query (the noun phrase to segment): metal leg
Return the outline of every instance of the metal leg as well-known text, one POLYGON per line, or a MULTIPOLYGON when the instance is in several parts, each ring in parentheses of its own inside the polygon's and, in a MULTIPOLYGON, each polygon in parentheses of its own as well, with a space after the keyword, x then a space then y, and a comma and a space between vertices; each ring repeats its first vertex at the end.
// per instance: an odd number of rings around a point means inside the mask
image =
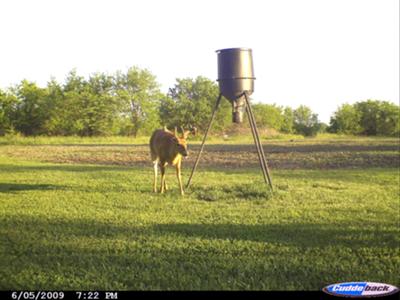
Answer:
POLYGON ((269 184, 268 178, 266 174, 266 171, 261 154, 260 146, 257 141, 254 126, 252 120, 252 118, 249 111, 248 105, 246 105, 246 111, 249 121, 252 134, 254 142, 256 146, 259 162, 265 183, 268 184, 269 184))
POLYGON ((192 171, 187 183, 186 188, 189 188, 192 178, 199 162, 200 157, 204 148, 205 141, 207 137, 209 131, 211 127, 212 123, 214 119, 221 100, 222 96, 221 92, 219 95, 215 106, 209 123, 206 131, 202 141, 201 147, 199 151, 194 165, 193 166, 192 171))
POLYGON ((254 116, 247 93, 243 93, 246 101, 246 109, 250 124, 254 140, 256 145, 257 151, 265 182, 268 183, 271 188, 271 190, 273 189, 272 182, 269 172, 268 165, 266 160, 264 151, 260 140, 256 123, 254 116))

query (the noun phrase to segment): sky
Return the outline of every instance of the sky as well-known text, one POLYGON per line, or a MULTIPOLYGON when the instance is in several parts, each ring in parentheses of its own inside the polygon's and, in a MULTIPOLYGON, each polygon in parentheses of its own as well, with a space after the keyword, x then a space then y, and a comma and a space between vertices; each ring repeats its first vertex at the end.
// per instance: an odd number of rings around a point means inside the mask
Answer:
POLYGON ((125 71, 132 66, 149 69, 156 77, 164 93, 174 85, 177 78, 204 76, 213 80, 217 80, 217 57, 215 50, 224 48, 247 47, 253 50, 254 69, 256 80, 252 101, 291 107, 295 108, 302 104, 309 106, 319 117, 321 121, 328 123, 331 115, 342 104, 371 99, 385 100, 399 104, 399 0, 175 0, 34 0, 0 0, 0 88, 4 89, 18 83, 23 79, 31 80, 44 87, 52 76, 62 83, 70 70, 76 69, 79 75, 87 76, 96 72, 112 73, 118 70, 125 71))

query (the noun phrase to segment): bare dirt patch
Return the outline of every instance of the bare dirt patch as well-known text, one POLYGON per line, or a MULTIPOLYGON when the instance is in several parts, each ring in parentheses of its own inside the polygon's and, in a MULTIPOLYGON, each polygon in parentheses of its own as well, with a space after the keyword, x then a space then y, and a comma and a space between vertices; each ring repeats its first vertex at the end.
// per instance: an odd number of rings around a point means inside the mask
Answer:
MULTIPOLYGON (((380 142, 368 143, 324 141, 308 143, 284 142, 265 144, 264 147, 269 165, 276 169, 325 169, 348 168, 386 167, 400 167, 399 144, 396 142, 380 142)), ((43 145, 21 146, 1 146, 0 152, 11 157, 48 162, 77 164, 75 163, 134 166, 151 166, 148 145, 126 145, 43 145)), ((258 166, 258 158, 254 145, 244 144, 215 144, 206 146, 199 166, 210 168, 245 168, 258 166)), ((184 166, 192 166, 200 146, 196 144, 190 146, 190 157, 184 161, 184 166)))

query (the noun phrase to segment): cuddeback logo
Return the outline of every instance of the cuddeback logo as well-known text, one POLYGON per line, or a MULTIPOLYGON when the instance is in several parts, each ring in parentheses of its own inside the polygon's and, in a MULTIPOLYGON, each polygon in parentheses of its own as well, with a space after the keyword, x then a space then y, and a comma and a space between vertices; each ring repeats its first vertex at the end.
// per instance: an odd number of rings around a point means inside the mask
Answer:
POLYGON ((333 284, 323 288, 323 291, 331 295, 349 297, 379 297, 388 295, 393 294, 399 291, 397 287, 392 285, 380 283, 366 282, 350 282, 348 283, 341 283, 333 284))

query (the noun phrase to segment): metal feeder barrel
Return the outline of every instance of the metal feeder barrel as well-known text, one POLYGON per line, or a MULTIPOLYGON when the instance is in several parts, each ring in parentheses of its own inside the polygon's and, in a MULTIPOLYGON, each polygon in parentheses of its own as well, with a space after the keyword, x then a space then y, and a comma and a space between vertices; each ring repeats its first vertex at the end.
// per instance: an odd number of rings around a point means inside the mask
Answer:
POLYGON ((250 96, 254 90, 254 80, 255 80, 253 67, 252 50, 248 48, 230 48, 226 49, 217 50, 218 62, 218 78, 217 80, 219 84, 220 93, 232 103, 233 111, 233 122, 237 123, 241 123, 243 119, 243 114, 245 110, 245 101, 243 96, 245 92, 250 96))
POLYGON ((250 96, 254 90, 254 75, 252 54, 252 50, 248 48, 231 48, 225 49, 217 50, 218 60, 218 80, 220 91, 224 97, 231 101, 235 101, 239 97, 245 92, 250 96))

